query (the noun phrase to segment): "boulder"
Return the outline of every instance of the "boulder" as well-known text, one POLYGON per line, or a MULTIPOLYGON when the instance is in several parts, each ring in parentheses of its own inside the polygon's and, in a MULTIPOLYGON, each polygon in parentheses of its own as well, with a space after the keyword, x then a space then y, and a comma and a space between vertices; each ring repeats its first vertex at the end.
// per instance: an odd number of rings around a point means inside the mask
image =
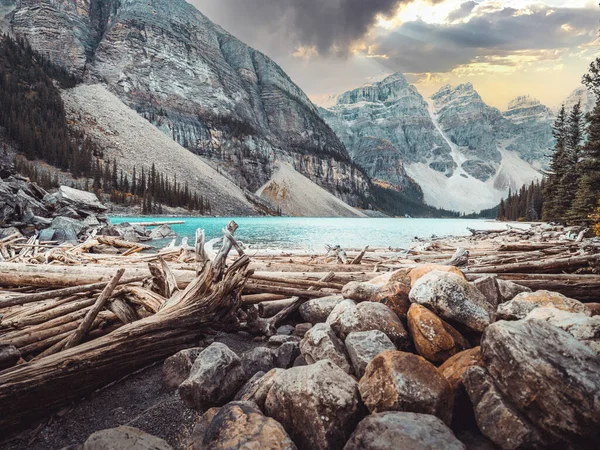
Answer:
POLYGON ((473 284, 484 296, 489 303, 495 308, 497 308, 499 304, 503 302, 503 298, 502 298, 496 277, 492 276, 488 276, 486 277, 480 278, 474 281, 473 284))
POLYGON ((497 281, 501 297, 501 303, 503 303, 511 300, 519 294, 523 293, 532 292, 530 288, 523 286, 507 280, 497 279, 497 281))
POLYGON ((167 390, 172 391, 178 388, 189 376, 193 365, 196 359, 204 349, 201 348, 194 348, 181 351, 166 360, 163 365, 162 376, 163 383, 167 389, 167 390))
POLYGON ((300 313, 304 321, 314 324, 326 322, 327 319, 333 309, 345 299, 342 295, 334 295, 334 296, 312 299, 302 304, 299 309, 300 313))
POLYGON ((300 354, 300 348, 298 343, 294 342, 289 342, 282 344, 279 348, 275 350, 275 365, 276 367, 285 369, 290 368, 293 364, 295 360, 300 354))
POLYGON ((463 387, 462 380, 463 375, 470 367, 483 365, 481 357, 481 351, 480 347, 475 347, 475 348, 463 351, 453 356, 438 368, 439 372, 444 376, 454 391, 457 392, 463 387))
POLYGON ((397 315, 388 307, 380 303, 365 302, 357 304, 351 300, 346 300, 335 307, 327 320, 327 323, 343 341, 349 333, 355 332, 377 330, 381 331, 390 338, 397 348, 405 349, 409 347, 410 343, 408 333, 397 315))
POLYGON ((244 371, 246 379, 248 379, 258 372, 268 372, 275 367, 275 354, 272 349, 264 347, 257 347, 242 354, 241 361, 242 359, 242 368, 244 371))
POLYGON ((573 442, 581 438, 596 439, 600 438, 600 359, 595 352, 566 332, 545 322, 533 320, 522 320, 515 322, 500 321, 490 326, 483 336, 481 348, 483 360, 499 392, 506 398, 537 427, 560 439, 573 442))
POLYGON ((516 320, 523 319, 533 310, 540 307, 553 307, 558 309, 575 313, 582 313, 591 316, 591 312, 587 309, 585 305, 577 300, 569 298, 559 293, 542 290, 536 292, 519 294, 512 300, 498 306, 497 314, 498 320, 516 320))
POLYGON ((312 364, 322 360, 329 360, 341 368, 347 373, 352 373, 351 364, 345 351, 345 347, 343 343, 336 335, 329 325, 325 324, 317 324, 306 334, 300 344, 300 350, 305 359, 308 364, 312 364))
POLYGON ((120 427, 99 431, 92 434, 86 441, 83 446, 83 450, 170 450, 173 448, 163 440, 145 433, 138 429, 127 426, 120 426, 120 427))
POLYGON ((408 325, 413 341, 418 353, 425 358, 432 362, 440 363, 445 361, 452 356, 470 347, 468 341, 454 328, 426 308, 417 304, 413 304, 408 313, 408 325))
POLYGON ((285 370, 276 368, 266 374, 260 375, 260 372, 256 374, 252 379, 248 381, 240 391, 236 394, 235 399, 237 401, 250 401, 255 403, 263 410, 268 393, 272 386, 276 377, 285 372, 285 370))
POLYGON ((282 426, 276 421, 269 417, 265 417, 255 404, 251 402, 233 402, 219 409, 206 429, 200 445, 194 443, 193 449, 204 450, 236 450, 249 448, 276 450, 296 450, 296 447, 282 426))
POLYGON ((600 316, 600 303, 586 303, 585 305, 591 313, 592 316, 600 316))
POLYGON ((101 203, 96 195, 92 193, 79 190, 65 186, 61 186, 56 194, 54 195, 58 202, 64 205, 70 206, 77 210, 81 210, 87 212, 96 212, 101 213, 106 211, 107 207, 101 203))
POLYGON ((443 449, 448 450, 466 450, 465 445, 460 442, 446 425, 437 417, 430 415, 405 412, 385 412, 371 415, 362 420, 345 446, 343 450, 390 450, 394 449, 427 450, 443 449))
POLYGON ((396 350, 395 346, 389 338, 382 332, 378 330, 370 330, 372 331, 356 332, 349 333, 345 341, 346 348, 356 375, 360 379, 364 374, 366 367, 376 356, 385 351, 392 350, 396 350))
POLYGON ((413 354, 396 351, 387 351, 374 358, 367 367, 364 375, 359 383, 359 389, 364 403, 373 414, 385 411, 398 411, 419 413, 435 415, 449 425, 451 423, 454 394, 449 384, 433 365, 422 357, 413 354))
POLYGON ((206 431, 214 418, 221 408, 222 407, 213 407, 206 411, 203 415, 198 418, 190 435, 188 441, 186 449, 197 450, 203 450, 203 442, 206 431))
POLYGON ((150 234, 150 239, 155 240, 159 240, 177 237, 177 234, 172 230, 170 226, 165 224, 166 225, 161 225, 153 229, 150 234))
POLYGON ((461 270, 454 266, 450 266, 434 264, 427 264, 416 268, 412 270, 409 274, 410 279, 411 283, 411 287, 414 287, 415 283, 423 277, 428 274, 435 271, 442 272, 451 273, 456 275, 467 281, 467 280, 464 274, 461 270))
POLYGON ((293 332, 293 335, 303 338, 309 330, 313 327, 313 323, 304 323, 300 324, 297 324, 293 332))
POLYGON ((289 369, 276 377, 265 402, 265 413, 282 424, 300 450, 341 450, 364 415, 356 381, 331 361, 320 361, 312 365, 289 369))
POLYGON ((476 287, 469 283, 462 277, 452 273, 437 271, 432 271, 420 278, 414 285, 410 294, 411 301, 426 307, 444 319, 460 323, 475 331, 481 332, 495 320, 495 308, 490 304, 476 287))
POLYGON ((200 410, 213 406, 220 406, 232 398, 244 383, 246 378, 241 359, 223 343, 214 343, 201 352, 191 368, 190 375, 179 387, 179 394, 188 407, 200 410))
POLYGON ((287 336, 292 335, 295 329, 295 327, 291 325, 283 325, 277 328, 277 334, 279 335, 283 335, 287 336))
POLYGON ((0 344, 0 371, 15 366, 21 358, 21 353, 16 347, 12 345, 8 345, 0 344))
POLYGON ((404 283, 391 275, 388 282, 382 285, 372 282, 350 282, 343 288, 342 293, 345 299, 353 300, 358 303, 365 302, 370 302, 381 303, 387 306, 392 310, 400 317, 405 317, 409 307, 410 307, 409 294, 411 287, 408 278, 404 283), (397 281, 391 281, 392 279, 397 281))
POLYGON ((481 432, 500 448, 508 450, 544 447, 551 442, 546 442, 541 433, 501 395, 495 387, 489 375, 484 368, 477 366, 472 366, 463 373, 463 383, 473 406, 477 425, 481 432))
POLYGON ((600 316, 595 316, 591 317, 580 313, 573 313, 557 309, 553 307, 545 307, 543 308, 537 308, 528 314, 525 320, 536 320, 543 321, 562 329, 570 334, 579 341, 587 345, 600 356, 600 316))

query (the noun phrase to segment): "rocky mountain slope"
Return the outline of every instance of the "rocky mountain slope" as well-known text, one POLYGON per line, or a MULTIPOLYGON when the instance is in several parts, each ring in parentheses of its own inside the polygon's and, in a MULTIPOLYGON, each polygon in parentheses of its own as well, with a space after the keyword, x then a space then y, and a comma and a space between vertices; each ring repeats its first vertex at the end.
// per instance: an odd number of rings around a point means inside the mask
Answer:
POLYGON ((563 103, 567 110, 571 110, 576 103, 581 102, 583 112, 588 113, 592 112, 595 106, 596 100, 593 94, 586 88, 582 86, 576 89, 567 97, 563 103))
POLYGON ((357 205, 369 194, 369 180, 352 161, 341 142, 321 118, 316 108, 306 96, 272 60, 242 43, 183 0, 20 0, 10 19, 12 33, 27 37, 33 48, 89 83, 102 82, 127 105, 149 120, 180 144, 225 169, 240 187, 255 191, 268 181, 273 173, 275 160, 287 162, 298 171, 347 202, 357 205))
POLYGON ((352 157, 371 176, 406 188, 414 183, 423 192, 425 201, 430 205, 465 212, 477 211, 495 206, 511 187, 515 189, 541 177, 538 169, 544 164, 548 148, 552 146, 552 112, 533 98, 521 97, 511 102, 505 113, 486 105, 471 84, 444 87, 427 102, 401 74, 395 74, 378 83, 371 84, 338 96, 336 105, 327 109, 321 108, 320 113, 347 146, 352 157))

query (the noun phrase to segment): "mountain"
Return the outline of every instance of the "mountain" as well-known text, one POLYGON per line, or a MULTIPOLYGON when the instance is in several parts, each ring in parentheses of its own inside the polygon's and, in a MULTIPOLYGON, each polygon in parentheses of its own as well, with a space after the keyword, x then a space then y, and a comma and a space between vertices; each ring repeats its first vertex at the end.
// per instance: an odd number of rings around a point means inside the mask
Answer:
POLYGON ((493 207, 512 189, 516 189, 542 177, 538 170, 546 163, 545 157, 553 143, 551 124, 552 115, 549 109, 530 97, 520 97, 510 102, 507 111, 503 112, 486 104, 470 83, 443 87, 427 102, 402 74, 395 74, 378 83, 373 83, 337 96, 337 104, 328 108, 320 108, 321 115, 346 145, 351 156, 370 176, 416 192, 421 191, 425 202, 432 206, 470 213, 493 207))
POLYGON ((368 178, 353 162, 342 143, 321 118, 310 100, 271 59, 242 43, 183 0, 20 0, 10 18, 12 32, 27 39, 34 49, 55 63, 64 66, 87 84, 102 83, 123 102, 184 147, 207 159, 210 164, 223 170, 242 188, 254 192, 270 180, 278 162, 287 163, 314 182, 353 205, 360 205, 369 194, 370 184, 368 178))
POLYGON ((583 112, 588 113, 592 112, 595 106, 596 100, 593 94, 585 87, 581 86, 573 91, 565 100, 563 103, 565 107, 568 111, 571 110, 576 103, 581 102, 583 112))

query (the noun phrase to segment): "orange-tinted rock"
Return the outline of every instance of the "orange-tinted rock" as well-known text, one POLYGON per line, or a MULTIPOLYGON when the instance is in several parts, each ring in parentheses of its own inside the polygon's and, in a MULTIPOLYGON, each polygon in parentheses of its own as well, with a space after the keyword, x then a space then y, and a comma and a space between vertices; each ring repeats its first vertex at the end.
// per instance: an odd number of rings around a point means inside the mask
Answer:
POLYGON ((432 364, 423 358, 414 354, 395 351, 388 351, 382 353, 373 359, 366 368, 365 374, 359 382, 359 388, 363 401, 372 414, 387 411, 401 411, 435 415, 441 419, 447 424, 451 423, 454 396, 451 386, 432 364))
POLYGON ((414 269, 409 274, 412 286, 421 278, 425 275, 431 272, 436 271, 440 271, 444 272, 453 273, 460 276, 466 280, 464 273, 460 269, 456 268, 458 267, 433 264, 428 264, 421 266, 414 269))
POLYGON ((454 328, 425 307, 417 304, 413 304, 408 313, 408 326, 416 348, 420 355, 433 362, 443 362, 452 356, 466 349, 470 346, 467 340, 454 328))
POLYGON ((577 300, 569 298, 559 293, 543 290, 530 293, 522 293, 516 296, 513 300, 499 305, 497 318, 500 320, 517 320, 525 318, 530 312, 539 307, 553 307, 565 311, 584 314, 591 316, 590 310, 582 303, 577 300))
POLYGON ((438 369, 440 372, 447 380, 453 389, 458 389, 462 383, 462 377, 465 371, 469 368, 476 365, 482 365, 480 346, 475 348, 463 351, 451 357, 442 365, 438 369))

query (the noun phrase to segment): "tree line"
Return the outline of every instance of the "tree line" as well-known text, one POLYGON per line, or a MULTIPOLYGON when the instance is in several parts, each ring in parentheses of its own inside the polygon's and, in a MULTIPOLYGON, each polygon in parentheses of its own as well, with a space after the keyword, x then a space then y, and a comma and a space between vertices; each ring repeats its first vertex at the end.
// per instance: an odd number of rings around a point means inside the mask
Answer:
POLYGON ((535 221, 541 220, 543 216, 544 200, 544 191, 546 183, 545 178, 541 181, 533 182, 530 185, 521 187, 521 189, 513 193, 511 189, 506 200, 502 199, 498 209, 497 219, 501 220, 518 221, 518 220, 535 221))
POLYGON ((131 206, 141 206, 143 213, 162 214, 163 206, 180 207, 210 215, 211 209, 210 201, 184 183, 159 172, 153 163, 149 169, 142 167, 139 172, 135 167, 131 174, 118 169, 116 159, 104 158, 103 150, 87 137, 83 131, 69 127, 59 88, 67 89, 75 86, 78 81, 64 69, 56 66, 33 50, 25 39, 15 39, 3 34, 0 39, 0 128, 4 131, 4 135, 22 154, 15 159, 15 170, 47 189, 57 188, 59 184, 58 171, 46 168, 38 162, 44 162, 57 169, 70 173, 75 180, 82 180, 77 187, 96 192, 102 198, 108 198, 116 204, 131 206))

